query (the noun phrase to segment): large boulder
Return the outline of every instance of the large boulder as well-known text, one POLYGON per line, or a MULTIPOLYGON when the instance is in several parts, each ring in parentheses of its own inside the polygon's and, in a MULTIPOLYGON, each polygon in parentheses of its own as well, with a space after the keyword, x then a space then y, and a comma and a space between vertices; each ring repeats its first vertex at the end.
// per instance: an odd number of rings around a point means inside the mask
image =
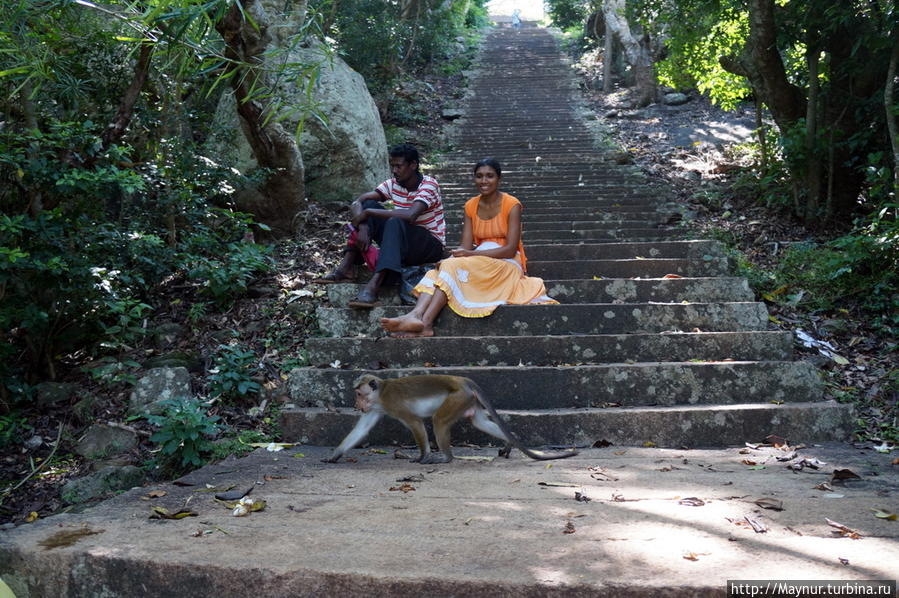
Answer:
MULTIPOLYGON (((378 110, 361 76, 336 55, 327 55, 319 45, 305 47, 295 46, 284 50, 283 60, 289 63, 319 64, 319 76, 312 88, 311 98, 306 96, 306 80, 283 77, 276 94, 286 116, 281 122, 286 131, 296 131, 303 113, 299 108, 311 104, 326 125, 311 114, 304 120, 299 146, 303 157, 306 197, 315 201, 349 201, 360 193, 372 189, 389 175, 386 141, 378 110)), ((239 126, 233 93, 224 92, 217 109, 212 133, 206 149, 213 159, 244 174, 252 172, 257 166, 248 143, 239 126)))

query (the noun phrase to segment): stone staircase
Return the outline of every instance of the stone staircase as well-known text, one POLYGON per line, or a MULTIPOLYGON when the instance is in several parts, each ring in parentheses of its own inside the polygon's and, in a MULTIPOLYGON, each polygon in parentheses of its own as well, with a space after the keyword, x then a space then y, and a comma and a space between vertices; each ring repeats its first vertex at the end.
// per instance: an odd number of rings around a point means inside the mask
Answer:
MULTIPOLYGON (((358 292, 354 284, 329 286, 330 307, 318 308, 321 337, 306 341, 312 367, 293 370, 288 381, 293 404, 282 410, 283 440, 335 446, 354 424, 351 382, 362 373, 371 372, 386 378, 427 372, 466 375, 476 380, 528 445, 590 445, 599 441, 628 445, 710 447, 762 440, 771 433, 803 443, 848 437, 852 419, 849 407, 822 400, 822 383, 817 372, 806 362, 793 361, 791 333, 767 330, 767 308, 755 301, 745 280, 729 276, 729 264, 718 242, 690 239, 687 229, 671 224, 679 220, 678 209, 667 190, 648 181, 634 166, 620 164, 621 151, 602 139, 595 124, 579 108, 575 81, 552 36, 542 28, 495 29, 484 43, 478 72, 471 84, 465 117, 453 132, 454 151, 432 172, 440 180, 448 210, 449 247, 458 242, 463 201, 474 194, 470 171, 475 161, 491 155, 503 164, 503 189, 523 201, 524 238, 530 275, 542 277, 560 305, 502 307, 487 319, 462 319, 446 309, 437 322, 435 338, 393 339, 383 337, 377 318, 407 312, 389 292, 380 308, 355 311, 344 306, 358 292)), ((373 430, 372 444, 409 443, 412 437, 392 421, 373 430)), ((490 443, 489 439, 463 422, 454 432, 454 443, 490 443)))

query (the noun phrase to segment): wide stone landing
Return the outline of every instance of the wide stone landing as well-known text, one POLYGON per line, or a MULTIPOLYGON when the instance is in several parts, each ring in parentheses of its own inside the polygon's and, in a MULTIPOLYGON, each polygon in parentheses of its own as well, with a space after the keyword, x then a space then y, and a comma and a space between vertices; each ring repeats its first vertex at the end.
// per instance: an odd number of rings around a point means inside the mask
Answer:
POLYGON ((876 511, 895 510, 899 473, 890 456, 839 445, 787 449, 673 450, 612 446, 548 464, 523 458, 516 450, 509 460, 494 458, 496 450, 459 449, 454 463, 424 466, 395 458, 393 449, 356 452, 352 462, 321 464, 325 449, 295 446, 276 453, 261 449, 247 457, 204 467, 176 483, 134 489, 84 512, 64 514, 0 532, 0 574, 18 598, 116 597, 255 598, 363 596, 393 598, 436 596, 471 597, 667 598, 725 596, 727 580, 895 580, 899 574, 899 524, 873 516, 876 511), (266 502, 266 509, 238 518, 212 496, 232 486, 266 502), (153 507, 190 511, 196 515, 172 520, 149 519, 153 507), (860 477, 840 483, 831 480, 837 469, 848 469, 860 477), (820 461, 819 468, 787 469, 802 458, 820 461), (827 482, 834 491, 816 489, 827 482))

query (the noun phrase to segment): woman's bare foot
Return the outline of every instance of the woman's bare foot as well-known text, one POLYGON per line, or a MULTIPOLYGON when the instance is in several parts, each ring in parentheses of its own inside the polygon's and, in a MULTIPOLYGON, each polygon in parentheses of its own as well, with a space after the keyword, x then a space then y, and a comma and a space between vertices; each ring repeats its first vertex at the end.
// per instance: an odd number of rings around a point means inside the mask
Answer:
POLYGON ((379 322, 384 331, 393 332, 419 333, 423 330, 424 324, 420 318, 412 312, 395 318, 380 318, 379 322))
POLYGON ((417 332, 391 332, 390 337, 393 338, 411 338, 430 337, 434 336, 434 332, 433 328, 424 328, 417 332))

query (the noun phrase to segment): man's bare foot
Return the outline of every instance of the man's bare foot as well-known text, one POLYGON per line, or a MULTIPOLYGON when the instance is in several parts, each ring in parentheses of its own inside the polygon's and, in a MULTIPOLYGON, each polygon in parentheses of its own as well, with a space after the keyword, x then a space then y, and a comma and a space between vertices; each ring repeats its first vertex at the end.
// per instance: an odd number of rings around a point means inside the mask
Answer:
POLYGON ((434 332, 433 328, 423 328, 420 332, 391 332, 390 337, 393 338, 413 338, 432 337, 434 336, 434 332))
POLYGON ((424 327, 424 323, 412 312, 395 318, 380 318, 379 322, 381 326, 385 331, 392 332, 400 332, 417 333, 421 332, 424 327))

